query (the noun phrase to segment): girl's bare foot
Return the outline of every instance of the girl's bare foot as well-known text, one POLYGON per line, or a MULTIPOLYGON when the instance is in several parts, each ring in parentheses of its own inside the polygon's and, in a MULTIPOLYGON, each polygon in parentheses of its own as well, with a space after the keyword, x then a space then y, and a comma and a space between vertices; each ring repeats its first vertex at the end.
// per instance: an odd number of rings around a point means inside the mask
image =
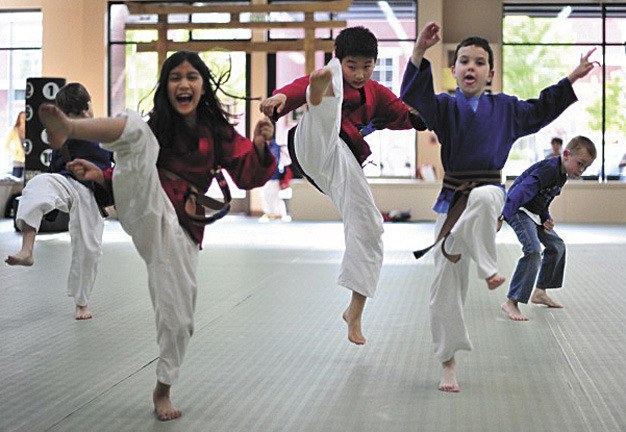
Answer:
POLYGON ((310 77, 309 92, 310 103, 315 106, 320 104, 324 96, 332 96, 332 87, 330 86, 332 79, 332 73, 330 69, 326 68, 322 68, 311 73, 310 77))
POLYGON ((76 305, 76 310, 75 319, 78 320, 87 320, 92 318, 93 316, 89 309, 88 310, 88 306, 82 306, 76 305))
POLYGON ((533 293, 530 299, 532 303, 537 304, 542 304, 552 308, 563 308, 562 304, 557 303, 547 295, 545 290, 537 288, 533 293))
POLYGON ((173 407, 170 397, 170 386, 157 381, 157 384, 153 392, 153 400, 156 414, 158 419, 162 421, 166 421, 176 419, 182 415, 181 411, 173 407))
POLYGON ((506 279, 502 276, 497 273, 486 279, 487 285, 490 290, 492 290, 498 287, 504 283, 506 279))
POLYGON ((31 266, 34 264, 34 260, 32 252, 21 250, 19 252, 13 255, 9 255, 5 260, 5 263, 12 266, 14 265, 27 266, 31 266))
POLYGON ((460 388, 457 381, 456 376, 455 363, 455 359, 453 356, 451 359, 442 363, 443 368, 442 373, 441 380, 438 386, 438 390, 445 392, 451 392, 455 393, 460 392, 460 388))
POLYGON ((522 314, 518 306, 518 302, 514 300, 509 299, 501 305, 501 309, 506 313, 511 320, 518 321, 528 321, 528 318, 522 314))

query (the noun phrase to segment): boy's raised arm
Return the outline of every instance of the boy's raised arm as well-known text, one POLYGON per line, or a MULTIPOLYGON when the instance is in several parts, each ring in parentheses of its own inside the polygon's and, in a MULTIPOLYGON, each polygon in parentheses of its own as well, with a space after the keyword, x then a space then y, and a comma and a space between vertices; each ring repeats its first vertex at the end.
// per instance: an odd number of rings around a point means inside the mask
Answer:
POLYGON ((440 27, 436 22, 429 22, 421 31, 415 44, 412 56, 411 61, 415 66, 419 67, 426 51, 429 48, 436 44, 440 39, 439 33, 440 27))

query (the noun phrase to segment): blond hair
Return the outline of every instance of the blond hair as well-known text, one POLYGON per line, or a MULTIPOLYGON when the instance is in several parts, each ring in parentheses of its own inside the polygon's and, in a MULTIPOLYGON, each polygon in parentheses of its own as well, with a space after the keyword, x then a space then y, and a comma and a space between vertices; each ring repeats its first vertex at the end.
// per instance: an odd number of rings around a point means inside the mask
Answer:
POLYGON ((597 156, 597 151, 595 146, 593 142, 588 138, 584 136, 579 135, 571 139, 567 145, 566 148, 570 153, 575 154, 579 152, 584 148, 594 160, 597 156))

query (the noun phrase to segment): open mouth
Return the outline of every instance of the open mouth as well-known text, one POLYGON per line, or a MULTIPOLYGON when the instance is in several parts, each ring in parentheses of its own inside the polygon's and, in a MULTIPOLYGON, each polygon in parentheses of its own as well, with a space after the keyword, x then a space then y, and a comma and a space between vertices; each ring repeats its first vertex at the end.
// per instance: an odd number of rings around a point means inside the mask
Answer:
POLYGON ((466 75, 463 79, 464 83, 467 85, 471 85, 475 83, 476 82, 476 78, 472 75, 466 75))
POLYGON ((178 94, 180 95, 176 95, 176 98, 177 102, 182 103, 190 103, 192 100, 192 95, 188 94, 178 94))

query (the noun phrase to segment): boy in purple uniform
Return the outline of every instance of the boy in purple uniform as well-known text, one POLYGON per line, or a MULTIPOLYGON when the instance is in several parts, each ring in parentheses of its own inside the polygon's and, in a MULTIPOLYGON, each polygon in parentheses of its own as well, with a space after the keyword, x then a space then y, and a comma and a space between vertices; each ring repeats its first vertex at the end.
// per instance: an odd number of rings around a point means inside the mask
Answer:
POLYGON ((555 224, 549 212, 549 206, 553 199, 560 194, 561 190, 567 179, 579 177, 593 162, 597 155, 596 148, 591 140, 583 136, 577 136, 570 141, 562 155, 537 162, 522 173, 515 181, 509 190, 502 215, 515 232, 522 246, 523 255, 519 260, 509 288, 508 299, 501 307, 511 320, 518 321, 529 320, 518 308, 518 302, 526 304, 529 300, 534 303, 556 308, 563 307, 547 295, 546 289, 562 287, 566 250, 564 242, 553 229, 555 224), (542 258, 541 243, 545 247, 542 258), (536 290, 532 291, 536 280, 536 290))
POLYGON ((484 94, 485 86, 493 77, 493 53, 486 39, 475 37, 467 38, 457 46, 452 70, 458 86, 454 95, 434 93, 430 64, 424 57, 425 51, 439 41, 439 25, 431 21, 420 33, 403 79, 401 97, 407 104, 418 110, 428 127, 436 133, 441 144, 441 160, 446 173, 443 187, 434 207, 438 214, 436 226, 437 241, 443 239, 441 250, 435 252, 436 276, 430 291, 430 320, 435 352, 443 367, 439 390, 458 393, 459 389, 456 377, 455 354, 458 350, 472 350, 471 344, 464 320, 463 307, 467 293, 469 274, 469 257, 476 262, 479 276, 484 279, 491 290, 504 283, 504 278, 498 274, 495 240, 497 230, 501 223, 498 219, 504 203, 504 189, 501 183, 501 170, 505 163, 512 145, 518 138, 536 132, 555 119, 577 99, 571 84, 594 69, 589 59, 594 50, 581 57, 580 63, 569 76, 542 91, 539 98, 525 101, 503 94, 484 94))

